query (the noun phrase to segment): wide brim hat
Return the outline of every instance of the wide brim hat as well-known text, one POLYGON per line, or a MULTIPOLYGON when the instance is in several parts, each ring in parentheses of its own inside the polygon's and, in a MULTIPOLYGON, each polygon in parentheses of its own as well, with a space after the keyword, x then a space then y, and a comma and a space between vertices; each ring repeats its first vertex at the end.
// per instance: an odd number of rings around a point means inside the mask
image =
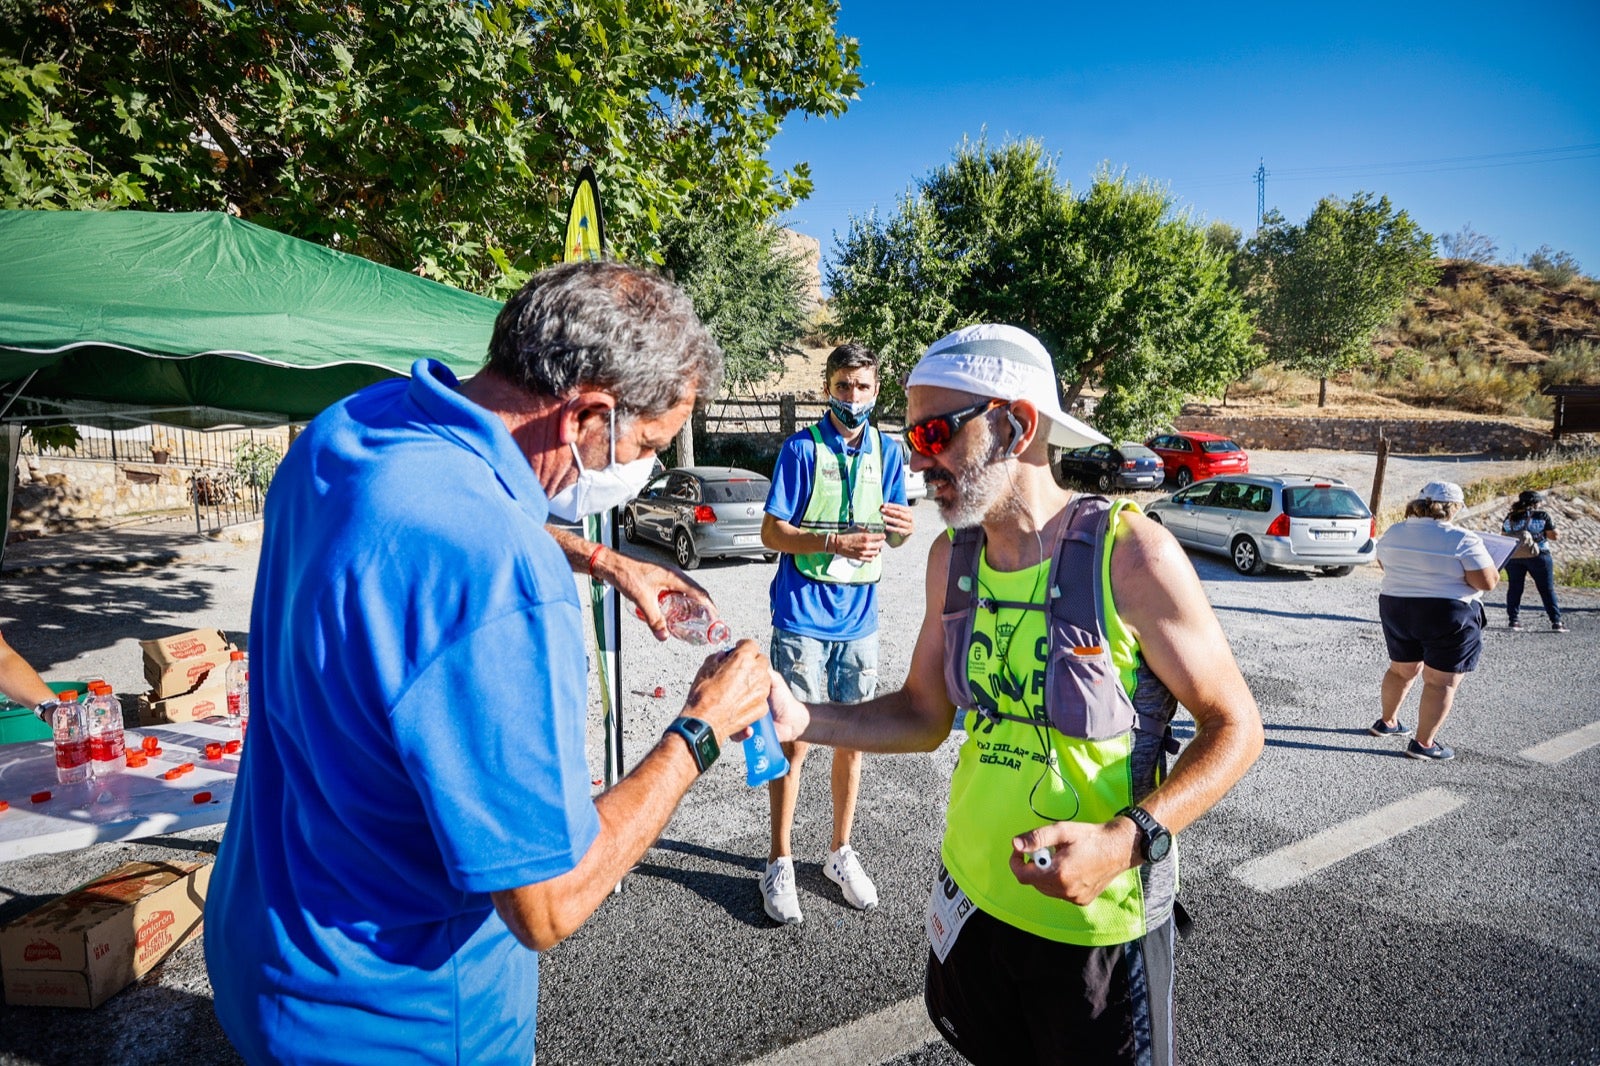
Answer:
POLYGON ((941 387, 1007 401, 1028 400, 1050 424, 1049 443, 1066 449, 1107 442, 1109 438, 1067 413, 1060 406, 1054 362, 1040 341, 1027 331, 1010 325, 980 324, 958 329, 934 342, 911 371, 906 387, 924 386, 941 387))

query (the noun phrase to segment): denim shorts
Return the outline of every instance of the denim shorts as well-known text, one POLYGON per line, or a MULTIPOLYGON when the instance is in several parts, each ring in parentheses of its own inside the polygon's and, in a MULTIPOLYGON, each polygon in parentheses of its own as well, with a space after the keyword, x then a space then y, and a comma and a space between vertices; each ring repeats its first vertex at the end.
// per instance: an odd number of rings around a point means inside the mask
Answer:
POLYGON ((1394 662, 1422 662, 1427 666, 1444 673, 1463 674, 1473 671, 1482 653, 1481 634, 1486 618, 1481 601, 1444 598, 1401 597, 1380 595, 1380 617, 1390 660, 1394 662))
POLYGON ((775 628, 771 638, 770 657, 774 669, 786 680, 797 699, 811 703, 823 702, 858 703, 872 698, 876 695, 878 676, 878 633, 850 641, 826 641, 775 628))

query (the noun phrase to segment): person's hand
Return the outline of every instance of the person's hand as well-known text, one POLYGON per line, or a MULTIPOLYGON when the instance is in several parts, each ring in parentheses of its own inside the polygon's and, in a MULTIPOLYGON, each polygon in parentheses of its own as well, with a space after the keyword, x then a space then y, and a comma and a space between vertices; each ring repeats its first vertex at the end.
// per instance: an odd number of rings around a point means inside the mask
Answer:
POLYGON ((913 513, 910 506, 885 502, 880 509, 886 534, 904 539, 909 537, 914 531, 913 513))
POLYGON ((1119 817, 1106 824, 1059 822, 1030 831, 1013 839, 1010 867, 1018 882, 1030 885, 1043 894, 1086 906, 1103 893, 1116 876, 1139 865, 1143 861, 1138 849, 1138 830, 1129 819, 1119 817), (1024 853, 1051 846, 1054 853, 1049 869, 1040 869, 1025 861, 1024 853))
POLYGON ((788 684, 776 670, 769 669, 772 684, 768 702, 773 714, 776 732, 781 743, 789 743, 799 738, 808 726, 810 721, 809 708, 794 696, 788 684))
POLYGON ((748 733, 748 726, 767 711, 771 686, 769 661, 754 640, 746 639, 738 642, 732 649, 712 653, 703 662, 692 683, 683 713, 703 720, 710 724, 721 742, 743 739, 748 733))
POLYGON ((876 558, 883 550, 885 539, 884 534, 863 530, 852 530, 848 532, 832 534, 830 544, 833 554, 849 559, 865 562, 876 558))
POLYGON ((606 549, 596 561, 595 572, 597 577, 616 588, 621 595, 633 603, 637 613, 651 629, 658 641, 666 641, 670 635, 660 609, 660 596, 666 592, 683 592, 714 611, 713 601, 704 588, 675 568, 632 558, 614 550, 606 549))

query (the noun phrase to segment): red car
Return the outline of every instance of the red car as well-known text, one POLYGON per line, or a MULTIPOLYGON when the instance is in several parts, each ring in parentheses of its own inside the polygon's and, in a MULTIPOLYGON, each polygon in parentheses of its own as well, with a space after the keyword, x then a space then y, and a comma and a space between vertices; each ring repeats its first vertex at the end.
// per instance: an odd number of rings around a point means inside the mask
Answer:
POLYGON ((1180 488, 1186 487, 1194 481, 1225 474, 1249 473, 1248 454, 1233 440, 1215 434, 1196 432, 1157 435, 1145 443, 1160 457, 1167 477, 1180 488))

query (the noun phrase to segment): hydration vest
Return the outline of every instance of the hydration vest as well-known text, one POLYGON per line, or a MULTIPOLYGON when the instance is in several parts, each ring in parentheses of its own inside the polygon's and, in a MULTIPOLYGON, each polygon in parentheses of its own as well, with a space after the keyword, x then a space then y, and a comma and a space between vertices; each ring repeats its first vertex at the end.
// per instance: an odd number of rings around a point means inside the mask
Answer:
POLYGON ((1034 723, 1032 718, 1003 713, 972 685, 967 674, 975 611, 1007 608, 1048 612, 1048 641, 1043 708, 1049 726, 1070 737, 1100 741, 1135 730, 1160 738, 1166 753, 1178 750, 1169 728, 1177 702, 1146 667, 1139 667, 1139 684, 1154 683, 1161 691, 1142 691, 1137 710, 1111 657, 1103 626, 1107 565, 1112 544, 1107 536, 1112 516, 1124 506, 1097 495, 1079 495, 1073 500, 1053 552, 1046 588, 1046 605, 988 599, 977 594, 979 562, 984 540, 982 527, 968 527, 954 532, 942 618, 945 646, 944 675, 948 698, 960 710, 975 710, 980 717, 1034 723))
MULTIPOLYGON (((883 502, 882 483, 883 438, 874 427, 867 426, 861 449, 856 453, 853 477, 846 457, 824 444, 819 424, 808 428, 814 444, 815 458, 810 499, 797 527, 808 532, 841 534, 853 529, 884 533, 881 511, 883 502)), ((879 581, 882 570, 882 554, 865 563, 826 552, 794 555, 795 568, 809 580, 835 584, 871 584, 879 581)))

